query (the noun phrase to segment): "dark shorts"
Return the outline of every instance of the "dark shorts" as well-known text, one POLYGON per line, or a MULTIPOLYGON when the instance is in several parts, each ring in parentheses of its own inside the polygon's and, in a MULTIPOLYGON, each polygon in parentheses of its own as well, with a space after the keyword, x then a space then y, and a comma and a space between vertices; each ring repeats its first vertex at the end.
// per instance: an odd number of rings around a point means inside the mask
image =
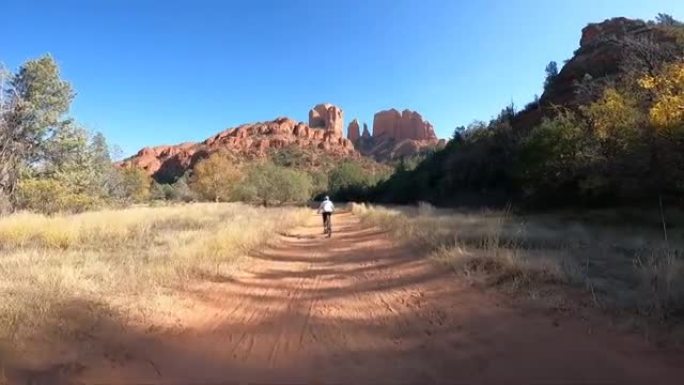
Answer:
POLYGON ((331 216, 332 213, 328 212, 323 212, 322 215, 323 223, 324 227, 326 223, 326 220, 329 220, 331 216))

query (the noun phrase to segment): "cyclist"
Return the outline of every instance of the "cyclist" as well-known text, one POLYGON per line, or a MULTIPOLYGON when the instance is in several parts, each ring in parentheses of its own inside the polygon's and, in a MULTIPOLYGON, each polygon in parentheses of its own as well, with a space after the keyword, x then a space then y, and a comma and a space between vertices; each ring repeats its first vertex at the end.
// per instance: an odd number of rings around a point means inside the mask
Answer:
POLYGON ((324 234, 328 231, 326 226, 331 219, 332 214, 335 209, 334 205, 327 195, 321 203, 317 212, 322 215, 324 230, 324 234))

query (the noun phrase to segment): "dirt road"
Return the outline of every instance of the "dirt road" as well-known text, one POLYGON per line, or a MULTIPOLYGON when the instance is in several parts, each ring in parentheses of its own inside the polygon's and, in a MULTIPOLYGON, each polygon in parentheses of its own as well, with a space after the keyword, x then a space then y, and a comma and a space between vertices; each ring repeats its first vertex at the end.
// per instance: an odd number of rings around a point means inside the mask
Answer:
POLYGON ((350 213, 334 217, 335 234, 331 240, 323 237, 318 217, 312 217, 309 225, 280 238, 273 247, 254 254, 236 274, 189 289, 194 306, 178 318, 181 325, 175 331, 129 330, 104 344, 103 354, 81 357, 77 367, 55 367, 49 370, 72 373, 62 377, 87 383, 236 383, 289 384, 297 383, 388 384, 474 383, 479 384, 677 384, 684 378, 684 361, 681 354, 666 354, 649 346, 641 338, 588 327, 587 322, 530 310, 513 308, 501 297, 459 284, 457 277, 398 245, 377 229, 364 229, 350 213))

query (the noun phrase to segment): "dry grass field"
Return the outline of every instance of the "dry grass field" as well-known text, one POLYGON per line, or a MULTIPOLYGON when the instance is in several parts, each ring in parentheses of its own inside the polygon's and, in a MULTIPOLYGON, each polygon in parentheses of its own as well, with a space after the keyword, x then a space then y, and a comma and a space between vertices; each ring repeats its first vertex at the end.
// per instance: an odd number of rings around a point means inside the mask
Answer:
POLYGON ((234 266, 236 261, 250 250, 268 242, 273 236, 302 221, 308 211, 294 208, 263 209, 241 204, 200 203, 165 207, 139 207, 120 210, 105 210, 73 215, 47 216, 29 213, 20 213, 0 219, 0 340, 17 349, 36 336, 36 330, 55 329, 57 334, 49 337, 59 339, 82 333, 57 311, 73 301, 97 305, 89 310, 101 317, 111 313, 124 315, 133 322, 150 314, 174 310, 164 308, 178 290, 200 278, 225 273, 234 266))
MULTIPOLYGON (((386 208, 355 204, 354 210, 366 224, 379 226, 391 231, 395 236, 430 252, 432 257, 438 261, 449 265, 466 278, 485 284, 524 290, 534 297, 542 296, 544 290, 554 286, 572 287, 586 289, 591 303, 603 309, 641 316, 667 324, 676 324, 683 314, 684 306, 684 242, 680 229, 671 225, 680 218, 669 218, 671 229, 665 242, 661 219, 657 211, 612 212, 562 213, 516 216, 507 211, 460 212, 436 209, 426 203, 414 208, 386 208)), ((639 322, 637 318, 624 317, 624 321, 639 322)))

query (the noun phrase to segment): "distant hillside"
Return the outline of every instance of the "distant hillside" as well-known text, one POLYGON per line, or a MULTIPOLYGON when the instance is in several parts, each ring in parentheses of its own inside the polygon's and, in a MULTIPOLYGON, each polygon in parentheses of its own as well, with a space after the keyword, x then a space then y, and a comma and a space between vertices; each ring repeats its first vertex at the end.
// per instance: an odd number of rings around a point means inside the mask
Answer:
POLYGON ((135 155, 119 163, 119 167, 134 167, 142 169, 160 183, 170 183, 188 172, 201 160, 216 152, 226 153, 237 162, 248 162, 262 158, 275 156, 288 163, 288 156, 301 169, 327 169, 345 159, 351 159, 366 165, 370 169, 388 169, 375 163, 386 163, 421 154, 443 147, 446 141, 437 139, 431 124, 423 119, 420 114, 406 109, 401 114, 398 110, 381 111, 375 115, 372 135, 364 128, 364 134, 359 136, 359 127, 356 119, 350 123, 346 139, 343 130, 344 114, 340 108, 331 104, 320 104, 310 109, 308 125, 282 116, 272 121, 244 124, 221 132, 199 143, 190 142, 180 144, 143 148, 135 155))
POLYGON ((322 104, 313 108, 310 113, 309 125, 283 117, 271 121, 245 124, 223 131, 199 143, 185 143, 177 145, 151 147, 143 148, 135 155, 121 162, 119 166, 126 167, 130 166, 143 169, 157 181, 167 183, 172 182, 193 168, 196 163, 214 153, 220 151, 233 155, 239 162, 268 157, 275 151, 295 147, 310 154, 311 167, 316 167, 319 158, 346 159, 359 159, 360 155, 349 140, 343 137, 342 126, 342 111, 336 106, 322 104))

